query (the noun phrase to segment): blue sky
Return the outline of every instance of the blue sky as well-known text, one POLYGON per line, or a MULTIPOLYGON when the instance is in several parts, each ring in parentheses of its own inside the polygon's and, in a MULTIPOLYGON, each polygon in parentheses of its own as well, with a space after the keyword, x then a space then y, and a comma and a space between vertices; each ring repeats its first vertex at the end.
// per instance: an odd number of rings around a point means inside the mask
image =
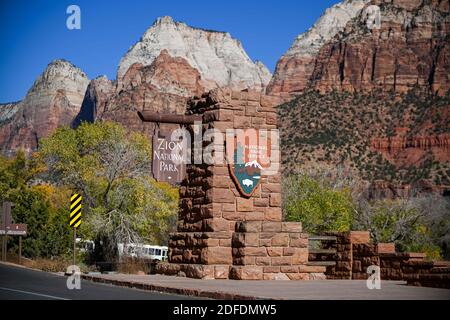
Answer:
POLYGON ((159 16, 169 15, 192 26, 221 31, 226 31, 241 41, 246 51, 253 60, 261 60, 273 71, 277 61, 290 46, 297 35, 307 30, 327 8, 340 1, 337 0, 290 0, 270 1, 266 0, 190 1, 166 0, 162 1, 104 0, 96 1, 80 0, 64 1, 36 0, 32 1, 16 0, 0 0, 0 39, 2 46, 0 53, 0 102, 16 101, 22 99, 37 77, 53 59, 63 58, 70 61, 84 71, 90 79, 105 74, 111 79, 115 79, 118 63, 130 46, 134 44, 159 16), (73 3, 81 8, 81 30, 67 30, 66 25, 66 8, 73 3))

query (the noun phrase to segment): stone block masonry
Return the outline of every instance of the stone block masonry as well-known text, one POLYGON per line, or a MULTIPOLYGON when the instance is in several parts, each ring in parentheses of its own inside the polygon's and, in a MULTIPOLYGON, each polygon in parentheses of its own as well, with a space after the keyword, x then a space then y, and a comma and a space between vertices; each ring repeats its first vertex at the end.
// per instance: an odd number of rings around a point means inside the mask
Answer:
POLYGON ((309 279, 309 270, 305 268, 308 261, 308 235, 302 232, 301 223, 289 222, 255 221, 237 222, 236 230, 232 238, 232 253, 233 265, 230 271, 230 278, 240 280, 298 280, 309 279))
POLYGON ((369 232, 365 231, 351 231, 349 232, 330 232, 325 235, 336 237, 336 241, 322 241, 322 249, 333 249, 333 253, 325 253, 321 254, 313 253, 309 253, 308 259, 315 262, 326 261, 332 261, 336 264, 327 267, 325 273, 327 279, 360 279, 368 279, 367 268, 372 265, 380 266, 380 275, 382 280, 402 280, 411 285, 436 287, 443 288, 450 288, 450 263, 441 261, 429 261, 425 260, 425 254, 421 253, 403 252, 396 252, 394 243, 382 243, 374 244, 370 242, 369 232))
MULTIPOLYGON (((156 272, 205 279, 252 279, 256 280, 271 279, 301 280, 309 279, 309 272, 326 271, 308 268, 308 236, 302 232, 300 223, 282 222, 280 172, 270 175, 261 175, 260 182, 253 194, 249 197, 243 196, 231 177, 230 170, 224 160, 223 164, 195 164, 187 165, 186 177, 180 188, 180 205, 176 232, 170 235, 168 263, 158 265, 156 272)), ((235 92, 227 89, 217 89, 199 98, 193 98, 188 102, 187 114, 199 114, 203 115, 202 130, 217 129, 225 135, 226 129, 277 129, 276 106, 284 101, 279 97, 273 97, 250 91, 235 92)), ((203 142, 203 148, 212 145, 223 149, 225 145, 215 141, 203 142)))
POLYGON ((330 240, 322 241, 320 249, 324 249, 324 252, 320 253, 309 253, 309 261, 318 262, 331 261, 335 264, 326 267, 326 275, 327 279, 352 279, 353 254, 352 241, 352 237, 350 232, 326 232, 325 235, 331 237, 336 237, 336 241, 330 240))

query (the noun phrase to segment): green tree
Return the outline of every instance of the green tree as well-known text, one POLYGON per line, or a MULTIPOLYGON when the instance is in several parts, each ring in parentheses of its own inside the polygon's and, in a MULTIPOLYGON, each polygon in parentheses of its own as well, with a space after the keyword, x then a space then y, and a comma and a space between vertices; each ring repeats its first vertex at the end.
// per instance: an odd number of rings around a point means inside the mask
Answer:
POLYGON ((25 185, 29 177, 27 174, 27 161, 25 155, 23 151, 19 151, 15 157, 10 159, 0 155, 0 199, 2 202, 8 199, 9 196, 12 191, 25 185))
POLYGON ((326 231, 349 231, 353 220, 353 207, 350 190, 346 188, 334 189, 318 180, 306 174, 297 174, 284 179, 283 188, 285 194, 284 203, 284 213, 287 221, 301 221, 303 225, 303 229, 310 233, 320 233, 326 231))
POLYGON ((58 186, 66 186, 84 196, 84 218, 79 231, 86 237, 102 242, 103 250, 103 259, 113 260, 118 243, 138 243, 146 241, 158 244, 166 244, 168 231, 173 228, 178 206, 178 190, 169 186, 155 182, 151 175, 151 148, 147 137, 139 133, 128 134, 121 125, 109 122, 100 122, 93 124, 84 123, 75 130, 67 127, 58 128, 52 136, 42 142, 40 153, 41 159, 48 165, 48 172, 45 178, 58 186))
MULTIPOLYGON (((28 257, 32 258, 39 257, 49 257, 56 256, 67 253, 70 247, 70 235, 67 226, 67 209, 62 201, 54 201, 57 197, 61 198, 62 190, 53 187, 49 185, 33 185, 33 180, 38 172, 44 169, 39 163, 34 155, 27 159, 24 153, 19 151, 15 157, 9 159, 4 157, 0 157, 0 186, 1 194, 0 201, 10 201, 14 203, 12 214, 13 220, 17 223, 27 223, 27 235, 23 241, 23 254, 28 257)), ((17 237, 9 237, 9 247, 11 251, 17 250, 18 242, 17 237)))
POLYGON ((24 245, 23 252, 26 257, 40 257, 47 256, 44 248, 45 246, 46 235, 44 231, 49 218, 49 205, 45 201, 44 197, 38 191, 27 188, 20 188, 14 190, 11 194, 9 199, 15 204, 12 210, 14 221, 27 224, 27 235, 24 239, 24 245))

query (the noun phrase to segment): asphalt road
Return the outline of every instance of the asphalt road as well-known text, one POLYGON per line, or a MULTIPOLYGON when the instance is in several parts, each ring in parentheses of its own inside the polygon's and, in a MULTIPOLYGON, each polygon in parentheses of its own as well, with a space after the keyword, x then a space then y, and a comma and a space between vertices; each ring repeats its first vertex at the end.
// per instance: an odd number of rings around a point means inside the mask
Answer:
POLYGON ((116 287, 104 284, 92 283, 88 281, 81 280, 81 290, 69 290, 66 285, 67 277, 57 275, 23 268, 9 265, 0 264, 0 300, 180 300, 189 299, 189 297, 126 288, 116 287))

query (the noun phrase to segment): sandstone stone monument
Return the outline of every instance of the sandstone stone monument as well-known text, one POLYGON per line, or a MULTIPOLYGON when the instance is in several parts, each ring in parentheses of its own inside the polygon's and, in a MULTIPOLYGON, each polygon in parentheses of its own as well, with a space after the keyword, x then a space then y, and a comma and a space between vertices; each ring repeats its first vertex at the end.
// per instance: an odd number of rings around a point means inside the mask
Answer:
MULTIPOLYGON (((299 280, 308 279, 311 272, 317 272, 317 267, 307 266, 308 254, 308 235, 302 232, 301 222, 282 222, 280 172, 266 176, 262 175, 251 194, 245 194, 231 174, 232 168, 225 162, 221 164, 187 164, 186 169, 186 177, 180 185, 180 205, 176 232, 170 235, 168 263, 158 264, 157 273, 183 276, 205 279, 299 280)), ((225 134, 227 129, 277 129, 277 121, 276 106, 283 102, 280 97, 268 96, 257 92, 249 91, 236 92, 228 89, 216 89, 198 98, 194 98, 189 101, 187 111, 188 116, 202 115, 202 131, 215 128, 225 134)), ((223 141, 213 141, 218 148, 223 147, 223 141)), ((203 142, 203 148, 209 144, 203 142)))

